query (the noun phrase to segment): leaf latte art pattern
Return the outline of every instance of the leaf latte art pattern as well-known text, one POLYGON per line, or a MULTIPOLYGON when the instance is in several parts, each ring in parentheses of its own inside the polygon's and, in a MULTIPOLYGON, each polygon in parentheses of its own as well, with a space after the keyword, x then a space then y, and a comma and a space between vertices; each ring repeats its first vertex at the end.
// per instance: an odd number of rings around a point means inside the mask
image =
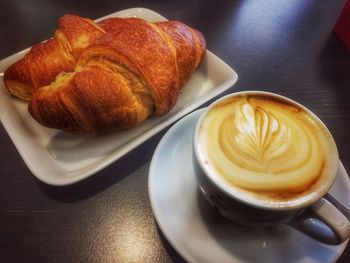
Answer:
POLYGON ((259 191, 285 191, 300 192, 308 188, 319 179, 330 161, 326 154, 329 149, 327 143, 329 139, 328 135, 308 113, 296 106, 273 99, 258 97, 241 96, 230 98, 218 104, 209 111, 202 122, 199 134, 199 143, 206 162, 211 169, 232 184, 245 189, 251 189, 259 191))
MULTIPOLYGON (((250 169, 259 172, 279 172, 276 165, 274 164, 275 160, 282 161, 281 158, 289 159, 293 157, 297 152, 293 150, 293 135, 298 134, 305 143, 309 144, 308 138, 301 130, 286 119, 284 120, 276 116, 260 107, 252 108, 252 105, 248 103, 242 103, 238 109, 238 114, 233 114, 224 121, 220 128, 220 145, 227 158, 239 165, 246 167, 249 165, 250 169)), ((299 162, 300 165, 307 160, 308 151, 299 162)), ((304 147, 307 149, 310 147, 304 147)))

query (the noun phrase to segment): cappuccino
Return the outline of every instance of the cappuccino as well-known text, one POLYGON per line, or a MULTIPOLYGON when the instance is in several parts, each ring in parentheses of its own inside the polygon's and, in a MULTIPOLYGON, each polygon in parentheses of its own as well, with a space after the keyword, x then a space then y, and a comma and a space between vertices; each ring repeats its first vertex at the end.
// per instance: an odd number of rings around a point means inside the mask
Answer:
POLYGON ((334 141, 328 130, 318 118, 302 106, 281 96, 273 96, 266 93, 245 93, 241 95, 227 97, 214 104, 202 117, 197 135, 198 151, 202 163, 218 183, 223 185, 238 198, 245 199, 254 204, 275 207, 293 207, 326 193, 333 182, 338 165, 338 155, 334 141))

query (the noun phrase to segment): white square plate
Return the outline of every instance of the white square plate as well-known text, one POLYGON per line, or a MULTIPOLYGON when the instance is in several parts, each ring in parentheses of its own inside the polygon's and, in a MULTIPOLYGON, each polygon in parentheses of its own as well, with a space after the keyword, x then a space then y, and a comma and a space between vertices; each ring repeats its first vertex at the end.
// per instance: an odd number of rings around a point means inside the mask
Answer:
MULTIPOLYGON (((213 54, 207 50, 205 58, 188 83, 182 90, 177 102, 173 109, 167 114, 161 117, 152 117, 148 119, 141 125, 133 129, 123 132, 118 132, 106 135, 94 136, 81 136, 73 135, 60 131, 43 127, 32 118, 27 109, 27 103, 11 97, 5 89, 3 79, 0 79, 0 118, 2 123, 20 154, 30 170, 39 180, 52 185, 68 185, 84 179, 102 169, 121 157, 164 128, 209 100, 223 92, 235 84, 238 78, 236 72, 213 54)), ((141 8, 133 8, 114 13, 97 20, 109 17, 138 17, 152 22, 167 20, 162 16, 152 10, 141 8)), ((8 66, 20 59, 28 52, 29 48, 0 61, 0 71, 1 77, 8 66)))

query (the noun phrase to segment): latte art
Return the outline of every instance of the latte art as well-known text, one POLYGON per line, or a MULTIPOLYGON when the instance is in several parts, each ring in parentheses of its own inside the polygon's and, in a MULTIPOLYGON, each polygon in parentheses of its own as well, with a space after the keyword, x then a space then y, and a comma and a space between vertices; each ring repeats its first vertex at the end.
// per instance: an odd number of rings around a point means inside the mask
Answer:
POLYGON ((312 187, 327 176, 332 161, 329 152, 335 151, 329 143, 329 136, 326 130, 309 114, 301 108, 284 101, 280 101, 276 98, 272 98, 261 96, 250 96, 231 97, 225 100, 211 108, 202 121, 199 131, 198 139, 200 151, 205 164, 215 173, 232 185, 245 190, 267 193, 271 196, 292 193, 299 193, 305 191, 312 191, 312 187))

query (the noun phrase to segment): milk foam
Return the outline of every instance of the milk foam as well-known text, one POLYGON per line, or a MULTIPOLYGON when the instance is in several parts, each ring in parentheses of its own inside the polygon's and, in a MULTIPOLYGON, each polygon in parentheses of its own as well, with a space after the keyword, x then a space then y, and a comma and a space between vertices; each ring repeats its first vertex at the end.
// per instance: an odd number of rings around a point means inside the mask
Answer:
POLYGON ((299 198, 315 191, 321 191, 328 184, 330 171, 334 162, 334 146, 327 130, 312 116, 299 107, 275 98, 271 98, 264 96, 240 96, 226 99, 211 109, 206 115, 201 124, 198 138, 199 148, 204 162, 212 172, 221 177, 230 185, 241 191, 259 198, 263 197, 272 200, 281 200, 299 198))

